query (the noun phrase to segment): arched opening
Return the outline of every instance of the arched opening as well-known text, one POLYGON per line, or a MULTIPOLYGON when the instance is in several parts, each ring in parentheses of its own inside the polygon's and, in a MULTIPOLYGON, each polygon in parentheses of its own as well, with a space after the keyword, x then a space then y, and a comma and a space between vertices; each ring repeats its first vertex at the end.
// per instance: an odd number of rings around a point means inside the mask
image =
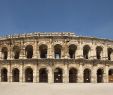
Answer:
POLYGON ((47 45, 40 45, 39 49, 40 51, 40 58, 47 58, 47 45))
POLYGON ((46 68, 43 68, 39 70, 39 82, 46 82, 44 83, 48 82, 48 70, 47 72, 46 68))
POLYGON ((84 83, 90 83, 91 81, 91 70, 89 69, 85 69, 84 72, 84 83))
POLYGON ((109 82, 112 83, 113 83, 113 69, 110 69, 109 72, 109 82))
POLYGON ((12 81, 15 82, 19 82, 19 70, 16 68, 12 70, 12 81))
POLYGON ((25 49, 26 55, 27 58, 32 58, 33 54, 33 46, 32 45, 28 45, 28 47, 27 45, 25 49))
POLYGON ((7 82, 8 81, 7 74, 7 69, 5 68, 4 67, 1 71, 1 82, 7 82))
POLYGON ((54 71, 54 83, 62 83, 63 81, 63 73, 61 68, 56 68, 54 71))
POLYGON ((2 50, 3 59, 7 59, 8 55, 8 51, 7 47, 3 47, 2 50))
POLYGON ((58 44, 54 46, 54 53, 55 59, 60 59, 61 58, 61 54, 62 46, 58 44))
POLYGON ((96 48, 96 55, 97 59, 101 59, 102 55, 102 51, 103 51, 102 47, 98 46, 96 48))
POLYGON ((69 83, 76 83, 77 81, 77 70, 75 68, 71 68, 69 71, 69 83))
POLYGON ((73 44, 69 46, 69 57, 71 58, 75 58, 75 54, 77 47, 77 46, 73 44))
POLYGON ((33 70, 31 68, 27 68, 25 71, 25 82, 33 82, 33 70))
POLYGON ((90 58, 89 57, 90 47, 87 45, 86 44, 83 48, 83 57, 86 59, 90 58))
POLYGON ((111 60, 111 55, 113 50, 111 49, 113 48, 108 48, 108 60, 111 60))
POLYGON ((97 72, 97 83, 102 83, 103 81, 103 69, 98 69, 97 72))
POLYGON ((18 46, 14 46, 13 49, 14 55, 14 59, 19 59, 20 53, 20 47, 18 46))

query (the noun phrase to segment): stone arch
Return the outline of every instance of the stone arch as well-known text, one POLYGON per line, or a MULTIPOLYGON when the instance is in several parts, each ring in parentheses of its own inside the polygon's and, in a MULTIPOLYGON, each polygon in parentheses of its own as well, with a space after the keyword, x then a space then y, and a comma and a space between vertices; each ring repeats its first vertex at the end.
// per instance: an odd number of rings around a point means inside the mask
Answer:
POLYGON ((39 71, 39 82, 42 82, 47 83, 48 81, 48 70, 45 68, 40 68, 39 71))
POLYGON ((73 44, 69 45, 68 49, 69 47, 69 57, 71 58, 75 58, 75 54, 77 49, 77 46, 73 44))
POLYGON ((89 54, 91 49, 89 45, 85 45, 83 48, 83 56, 85 59, 89 59, 89 54))
POLYGON ((108 48, 107 51, 108 56, 108 60, 111 60, 111 55, 113 51, 113 49, 112 48, 108 48))
POLYGON ((98 68, 97 71, 97 83, 102 83, 103 81, 103 79, 104 69, 100 68, 98 68))
POLYGON ((2 51, 1 49, 3 59, 7 59, 8 57, 8 48, 6 47, 2 47, 2 51))
POLYGON ((43 44, 39 46, 40 56, 40 58, 47 58, 47 52, 48 48, 47 45, 43 44))
POLYGON ((91 70, 89 68, 85 68, 83 74, 84 79, 84 83, 90 83, 91 81, 91 70))
POLYGON ((29 67, 25 69, 25 82, 33 82, 33 69, 29 67))
POLYGON ((14 59, 19 59, 20 53, 20 47, 18 46, 14 46, 13 49, 14 55, 14 59))
POLYGON ((8 80, 8 74, 7 76, 8 72, 6 68, 2 68, 1 71, 1 82, 7 82, 8 80))
POLYGON ((32 58, 33 56, 33 46, 31 45, 27 45, 25 49, 25 53, 27 58, 32 58))
POLYGON ((108 74, 109 74, 108 77, 109 83, 113 83, 113 69, 109 69, 108 74))
POLYGON ((12 71, 12 82, 19 82, 19 69, 18 68, 14 68, 12 71))
POLYGON ((65 71, 63 65, 61 66, 60 64, 56 64, 58 65, 55 65, 53 69, 55 70, 55 68, 58 68, 62 69, 63 73, 65 73, 65 71))
POLYGON ((97 59, 101 59, 102 58, 103 48, 101 46, 97 46, 96 49, 96 55, 97 59))
POLYGON ((62 46, 60 44, 56 44, 54 47, 54 55, 55 59, 60 59, 62 54, 62 46))
POLYGON ((57 68, 54 69, 54 83, 62 83, 63 81, 63 70, 62 69, 57 67, 57 68))
POLYGON ((77 82, 78 70, 76 68, 72 67, 69 69, 69 83, 76 83, 77 82))

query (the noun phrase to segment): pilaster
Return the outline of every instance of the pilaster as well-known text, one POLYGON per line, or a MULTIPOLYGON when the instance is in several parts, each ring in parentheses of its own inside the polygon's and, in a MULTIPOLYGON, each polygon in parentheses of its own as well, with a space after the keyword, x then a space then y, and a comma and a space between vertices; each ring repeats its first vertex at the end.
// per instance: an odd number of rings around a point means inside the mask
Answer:
POLYGON ((91 82, 93 83, 97 83, 97 75, 96 66, 93 66, 92 72, 91 75, 91 82))
POLYGON ((67 65, 65 65, 63 75, 63 83, 68 83, 69 81, 69 77, 67 65))
POLYGON ((54 82, 53 78, 54 80, 53 72, 52 68, 49 68, 48 71, 48 83, 53 83, 54 82))
POLYGON ((48 44, 48 45, 47 58, 51 58, 49 59, 53 58, 53 53, 52 55, 53 49, 51 42, 48 44))
POLYGON ((76 55, 77 59, 82 58, 83 58, 83 47, 81 42, 80 42, 77 48, 76 55))
POLYGON ((12 82, 12 73, 11 68, 12 67, 8 66, 7 75, 8 80, 7 78, 8 82, 12 82))
POLYGON ((23 75, 24 75, 22 63, 21 62, 20 68, 19 81, 19 82, 23 82, 23 75))
POLYGON ((91 48, 90 55, 90 59, 97 59, 96 56, 96 47, 93 45, 91 48))
POLYGON ((81 63, 79 64, 78 75, 78 83, 83 83, 83 64, 81 63))
POLYGON ((34 39, 35 40, 34 43, 33 56, 34 59, 38 58, 37 57, 37 41, 34 39))
POLYGON ((37 67, 35 63, 33 73, 33 82, 36 83, 37 81, 37 67))
POLYGON ((2 53, 0 49, 0 59, 2 59, 2 53))
POLYGON ((108 66, 106 65, 104 69, 104 73, 103 78, 104 80, 103 81, 104 83, 108 83, 108 76, 109 78, 108 70, 108 66))
POLYGON ((107 52, 107 48, 106 45, 103 49, 102 60, 108 60, 107 52))

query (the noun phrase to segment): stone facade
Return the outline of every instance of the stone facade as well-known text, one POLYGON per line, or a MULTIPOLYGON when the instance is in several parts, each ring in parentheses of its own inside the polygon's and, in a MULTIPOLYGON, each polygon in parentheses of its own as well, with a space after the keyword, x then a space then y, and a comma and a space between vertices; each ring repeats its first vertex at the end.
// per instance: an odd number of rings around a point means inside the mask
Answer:
POLYGON ((5 37, 1 37, 0 40, 0 81, 3 82, 23 82, 52 83, 106 83, 113 82, 113 41, 108 39, 102 39, 90 37, 83 37, 77 36, 73 33, 67 32, 58 33, 60 32, 46 33, 47 32, 42 33, 36 32, 37 33, 32 33, 17 35, 10 35, 5 37))

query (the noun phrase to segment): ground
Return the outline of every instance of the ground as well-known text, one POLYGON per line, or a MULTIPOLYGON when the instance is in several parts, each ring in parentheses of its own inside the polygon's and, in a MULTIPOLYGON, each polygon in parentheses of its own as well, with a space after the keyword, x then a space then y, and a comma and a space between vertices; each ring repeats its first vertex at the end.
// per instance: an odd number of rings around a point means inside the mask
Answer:
POLYGON ((98 84, 91 83, 89 84, 84 83, 83 85, 83 83, 71 84, 72 83, 68 84, 70 83, 62 84, 58 84, 54 83, 52 84, 36 83, 0 83, 0 95, 113 95, 113 84, 102 83, 98 84))

